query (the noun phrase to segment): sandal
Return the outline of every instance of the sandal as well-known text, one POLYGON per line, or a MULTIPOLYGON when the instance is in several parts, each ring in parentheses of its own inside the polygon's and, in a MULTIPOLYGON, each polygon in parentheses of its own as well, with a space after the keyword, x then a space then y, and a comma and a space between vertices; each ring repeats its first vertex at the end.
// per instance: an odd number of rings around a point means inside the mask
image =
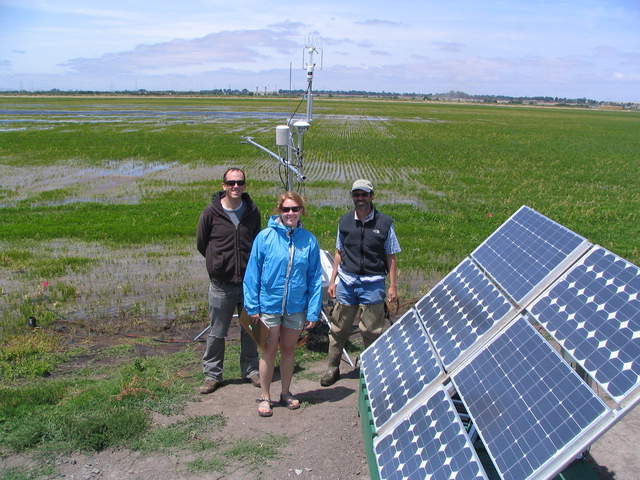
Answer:
POLYGON ((288 394, 281 394, 280 399, 280 403, 284 406, 285 406, 290 410, 294 410, 300 408, 300 403, 298 399, 294 397, 291 393, 286 393, 288 394))
POLYGON ((258 404, 258 408, 257 411, 259 416, 262 417, 271 417, 273 413, 271 402, 270 400, 261 398, 259 398, 255 400, 258 404))

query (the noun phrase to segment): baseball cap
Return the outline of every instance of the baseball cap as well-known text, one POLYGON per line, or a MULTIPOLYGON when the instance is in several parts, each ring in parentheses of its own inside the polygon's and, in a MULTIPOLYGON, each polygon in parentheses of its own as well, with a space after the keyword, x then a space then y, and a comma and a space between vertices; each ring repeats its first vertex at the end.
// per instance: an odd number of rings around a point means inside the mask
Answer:
POLYGON ((351 191, 360 190, 367 192, 371 192, 374 190, 371 181, 364 179, 358 179, 353 183, 351 191))

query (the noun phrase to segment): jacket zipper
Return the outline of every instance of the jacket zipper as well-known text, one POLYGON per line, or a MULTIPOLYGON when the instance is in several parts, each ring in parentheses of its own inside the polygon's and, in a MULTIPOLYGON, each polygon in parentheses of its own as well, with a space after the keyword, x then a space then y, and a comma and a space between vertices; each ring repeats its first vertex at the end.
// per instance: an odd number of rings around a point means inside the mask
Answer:
POLYGON ((235 277, 241 279, 240 271, 239 266, 240 259, 239 258, 239 234, 238 230, 239 224, 235 226, 235 277))
POLYGON ((289 261, 285 278, 284 292, 283 296, 282 307, 282 314, 285 315, 286 313, 286 307, 288 292, 288 288, 293 262, 295 248, 293 242, 293 230, 287 231, 289 238, 289 261))

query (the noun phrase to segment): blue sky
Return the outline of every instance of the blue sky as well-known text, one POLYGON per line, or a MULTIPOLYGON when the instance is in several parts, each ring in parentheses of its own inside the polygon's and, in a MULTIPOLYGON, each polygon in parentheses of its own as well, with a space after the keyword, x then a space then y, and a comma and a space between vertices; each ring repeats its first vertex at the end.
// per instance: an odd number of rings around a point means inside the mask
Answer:
POLYGON ((430 93, 458 90, 473 94, 532 96, 585 97, 603 100, 640 102, 640 0, 515 0, 335 1, 250 1, 186 0, 169 2, 137 0, 0 0, 0 89, 174 89, 179 90, 221 88, 273 89, 289 87, 289 63, 294 64, 293 88, 303 88, 302 48, 310 36, 323 48, 323 69, 317 72, 314 86, 319 89, 388 91, 430 93))

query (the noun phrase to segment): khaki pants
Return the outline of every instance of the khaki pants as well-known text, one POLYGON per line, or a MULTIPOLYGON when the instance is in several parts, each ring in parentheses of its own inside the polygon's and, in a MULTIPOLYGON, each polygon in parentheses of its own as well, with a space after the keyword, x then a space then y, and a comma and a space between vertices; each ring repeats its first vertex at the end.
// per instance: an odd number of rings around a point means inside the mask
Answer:
POLYGON ((352 331, 354 321, 359 312, 360 318, 358 326, 361 334, 365 349, 385 331, 385 321, 384 302, 374 304, 366 305, 348 305, 337 303, 334 308, 332 314, 329 336, 329 352, 328 356, 329 368, 339 368, 342 351, 352 331))

